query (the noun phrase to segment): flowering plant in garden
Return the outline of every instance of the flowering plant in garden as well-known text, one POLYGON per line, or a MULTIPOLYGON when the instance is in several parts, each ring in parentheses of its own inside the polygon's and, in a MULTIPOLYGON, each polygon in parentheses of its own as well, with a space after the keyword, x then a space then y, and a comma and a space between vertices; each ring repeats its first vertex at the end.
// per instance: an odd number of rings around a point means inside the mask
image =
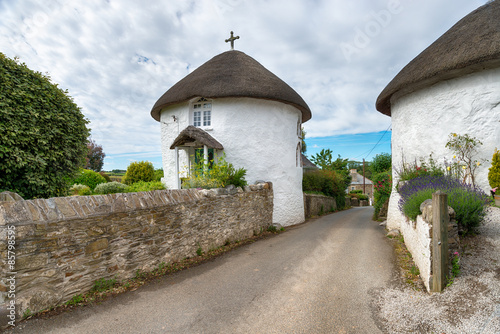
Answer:
POLYGON ((398 202, 400 211, 413 220, 421 213, 420 208, 420 204, 427 199, 432 199, 432 193, 440 190, 448 195, 448 205, 455 210, 457 223, 467 230, 471 230, 478 226, 485 214, 486 207, 491 204, 491 198, 478 187, 463 182, 455 178, 447 176, 439 176, 425 175, 408 181, 398 189, 402 199, 398 202))
POLYGON ((474 137, 469 136, 468 134, 462 135, 451 133, 448 138, 448 142, 445 146, 454 152, 453 158, 450 163, 445 159, 446 168, 449 174, 462 180, 462 182, 468 182, 475 186, 475 175, 477 168, 485 161, 484 159, 480 160, 474 159, 478 152, 478 146, 483 144, 481 141, 474 137))
POLYGON ((381 173, 375 174, 372 178, 374 189, 374 219, 378 219, 378 217, 380 210, 384 204, 389 198, 391 194, 392 190, 392 173, 390 170, 381 173))
POLYGON ((445 174, 444 170, 439 166, 433 158, 431 153, 427 161, 423 158, 419 158, 420 162, 418 164, 416 160, 411 163, 405 161, 404 154, 400 166, 395 168, 399 181, 405 181, 413 179, 422 176, 428 175, 441 176, 445 174))

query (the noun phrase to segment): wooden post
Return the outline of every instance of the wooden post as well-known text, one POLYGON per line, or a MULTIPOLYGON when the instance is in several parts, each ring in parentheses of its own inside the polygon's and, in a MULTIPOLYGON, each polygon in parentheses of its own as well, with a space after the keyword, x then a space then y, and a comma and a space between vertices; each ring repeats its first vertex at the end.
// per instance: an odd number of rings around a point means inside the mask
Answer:
POLYGON ((433 244, 432 253, 432 270, 433 274, 432 285, 432 292, 441 292, 447 284, 448 266, 449 257, 448 250, 448 231, 449 217, 447 201, 447 194, 438 191, 432 195, 432 209, 433 213, 432 222, 433 225, 432 229, 433 233, 432 239, 433 244))

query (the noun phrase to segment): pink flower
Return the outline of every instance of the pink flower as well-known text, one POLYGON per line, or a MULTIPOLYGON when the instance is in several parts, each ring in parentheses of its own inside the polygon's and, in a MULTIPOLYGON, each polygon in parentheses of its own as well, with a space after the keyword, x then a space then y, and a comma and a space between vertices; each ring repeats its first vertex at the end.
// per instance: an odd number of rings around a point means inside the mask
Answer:
POLYGON ((454 252, 455 257, 456 256, 459 256, 459 252, 454 252))

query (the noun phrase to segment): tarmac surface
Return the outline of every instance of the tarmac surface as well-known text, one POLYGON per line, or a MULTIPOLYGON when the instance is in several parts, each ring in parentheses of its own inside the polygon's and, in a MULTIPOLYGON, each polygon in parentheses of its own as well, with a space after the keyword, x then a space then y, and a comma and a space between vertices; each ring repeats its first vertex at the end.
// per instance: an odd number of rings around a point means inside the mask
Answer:
POLYGON ((18 324, 10 333, 190 333, 381 333, 371 298, 374 292, 387 287, 394 276, 394 253, 382 227, 371 219, 373 212, 373 207, 360 207, 327 215, 288 229, 282 234, 244 246, 204 264, 149 283, 134 291, 124 293, 95 306, 84 307, 46 319, 32 319, 18 324))

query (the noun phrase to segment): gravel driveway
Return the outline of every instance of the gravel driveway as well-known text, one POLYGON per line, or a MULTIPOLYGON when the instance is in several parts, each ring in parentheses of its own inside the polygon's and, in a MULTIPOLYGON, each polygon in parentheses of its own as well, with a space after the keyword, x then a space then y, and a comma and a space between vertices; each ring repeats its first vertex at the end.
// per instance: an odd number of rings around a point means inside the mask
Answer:
POLYGON ((416 291, 400 282, 395 282, 393 287, 379 290, 373 294, 374 307, 378 309, 377 316, 380 324, 385 327, 383 332, 392 333, 481 333, 500 334, 500 208, 493 207, 489 209, 484 223, 480 228, 480 234, 473 237, 466 238, 461 241, 463 249, 460 262, 461 266, 461 273, 450 287, 446 288, 443 293, 436 293, 431 295, 424 291, 416 291))

